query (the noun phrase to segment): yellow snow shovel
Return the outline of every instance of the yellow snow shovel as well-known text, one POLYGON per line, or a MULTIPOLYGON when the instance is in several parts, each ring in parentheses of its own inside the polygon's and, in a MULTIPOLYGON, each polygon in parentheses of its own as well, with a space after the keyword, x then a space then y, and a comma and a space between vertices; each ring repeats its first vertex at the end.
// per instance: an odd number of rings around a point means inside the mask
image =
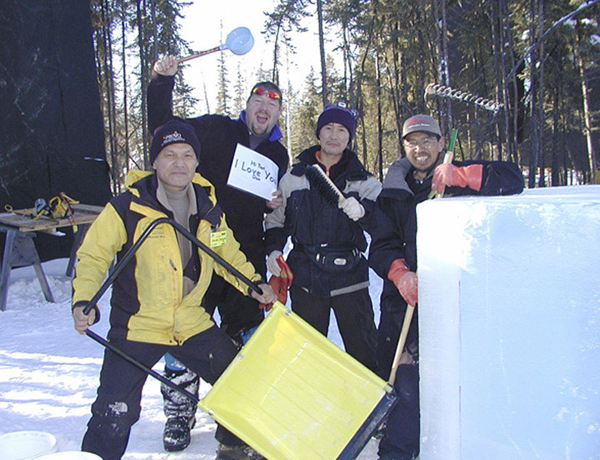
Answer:
POLYGON ((267 317, 205 397, 199 403, 199 407, 270 460, 316 460, 353 459, 358 455, 395 401, 391 388, 387 383, 331 342, 298 316, 277 301, 267 317))

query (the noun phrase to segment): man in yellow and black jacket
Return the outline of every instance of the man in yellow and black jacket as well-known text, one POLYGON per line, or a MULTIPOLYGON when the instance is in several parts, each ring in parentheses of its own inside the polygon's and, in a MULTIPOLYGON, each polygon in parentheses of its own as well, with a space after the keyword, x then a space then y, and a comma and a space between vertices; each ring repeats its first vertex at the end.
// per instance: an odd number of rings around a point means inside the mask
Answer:
MULTIPOLYGON (((232 340, 213 323, 210 316, 200 305, 214 271, 245 294, 249 294, 244 284, 169 225, 160 223, 141 245, 125 268, 117 276, 112 288, 109 341, 151 369, 167 351, 209 383, 214 383, 236 354, 237 349, 232 340)), ((131 171, 126 182, 127 191, 112 199, 90 228, 78 252, 78 260, 73 286, 73 314, 75 329, 82 334, 100 318, 97 306, 85 316, 82 309, 98 290, 114 257, 119 260, 135 242, 151 222, 158 218, 170 217, 186 228, 236 269, 261 287, 264 295, 250 294, 260 302, 271 303, 277 298, 241 251, 217 203, 212 185, 196 173, 200 144, 192 129, 184 123, 172 120, 155 131, 150 151, 150 157, 154 172, 131 171)), ((125 452, 131 427, 139 419, 141 394, 146 374, 108 350, 104 357, 97 398, 92 407, 92 415, 82 445, 82 450, 92 452, 107 460, 120 459, 125 452)))

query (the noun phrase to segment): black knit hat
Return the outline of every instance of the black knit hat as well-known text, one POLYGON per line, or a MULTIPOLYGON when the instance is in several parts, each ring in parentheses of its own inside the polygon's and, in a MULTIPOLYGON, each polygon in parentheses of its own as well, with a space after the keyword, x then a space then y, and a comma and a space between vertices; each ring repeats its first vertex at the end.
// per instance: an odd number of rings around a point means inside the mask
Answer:
POLYGON ((326 105, 317 122, 316 132, 316 137, 319 138, 320 131, 322 127, 330 123, 338 123, 343 125, 348 130, 351 140, 354 136, 357 111, 346 108, 342 102, 337 105, 330 104, 326 105))
POLYGON ((171 120, 160 127, 159 126, 154 133, 149 153, 150 160, 150 164, 153 164, 161 150, 170 144, 181 143, 190 145, 194 150, 199 161, 200 152, 201 150, 200 143, 192 127, 188 124, 178 120, 171 120))

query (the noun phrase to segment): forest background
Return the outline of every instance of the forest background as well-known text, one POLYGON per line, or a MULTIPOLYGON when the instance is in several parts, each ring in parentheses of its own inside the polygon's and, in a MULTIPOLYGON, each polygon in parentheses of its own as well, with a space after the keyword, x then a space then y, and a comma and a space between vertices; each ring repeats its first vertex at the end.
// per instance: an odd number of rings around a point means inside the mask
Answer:
MULTIPOLYGON (((324 104, 342 102, 358 111, 357 132, 352 146, 368 169, 382 180, 388 166, 403 153, 400 135, 403 121, 415 113, 429 113, 439 120, 445 133, 457 128, 456 159, 508 160, 519 163, 529 188, 600 182, 598 168, 600 100, 600 1, 488 0, 275 0, 270 11, 264 11, 262 30, 252 30, 268 43, 268 53, 263 53, 253 76, 244 73, 237 57, 226 52, 218 53, 216 86, 196 81, 205 97, 197 97, 199 87, 194 87, 178 72, 174 97, 175 114, 186 117, 213 112, 238 118, 253 83, 268 79, 280 85, 284 93, 285 109, 279 123, 291 158, 315 143, 314 126, 324 104), (299 65, 294 65, 298 43, 311 37, 308 30, 316 31, 315 47, 303 81, 299 82, 289 74, 297 74, 299 65), (211 108, 209 92, 215 93, 211 108)), ((119 193, 129 168, 148 168, 148 139, 145 97, 153 62, 167 54, 182 56, 202 50, 192 49, 181 33, 185 10, 192 3, 179 0, 91 0, 91 9, 99 88, 105 128, 106 150, 110 167, 112 192, 119 193)), ((210 47, 223 42, 229 30, 221 30, 221 37, 213 37, 210 47)))

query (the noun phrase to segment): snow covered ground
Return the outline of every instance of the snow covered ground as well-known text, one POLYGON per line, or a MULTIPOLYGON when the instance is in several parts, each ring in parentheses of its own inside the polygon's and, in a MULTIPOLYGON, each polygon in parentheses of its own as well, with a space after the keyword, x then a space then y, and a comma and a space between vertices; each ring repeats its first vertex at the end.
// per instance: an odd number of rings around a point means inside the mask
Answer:
MULTIPOLYGON (((78 451, 90 413, 90 407, 95 397, 103 351, 102 347, 88 337, 77 334, 73 328, 70 312, 70 278, 64 276, 67 259, 48 261, 44 266, 56 303, 46 302, 32 267, 12 270, 6 311, 0 313, 0 434, 23 430, 37 430, 51 433, 58 439, 58 451, 78 451)), ((125 460, 161 460, 165 459, 190 460, 213 459, 217 444, 214 438, 215 423, 209 416, 199 411, 196 426, 193 430, 191 444, 184 452, 166 454, 162 446, 162 433, 164 420, 159 382, 149 377, 144 389, 141 419, 133 428, 125 460)), ((101 322, 92 328, 97 333, 105 337, 108 327, 108 301, 110 296, 108 291, 99 303, 104 312, 101 322)), ((358 459, 363 460, 377 459, 377 443, 372 439, 358 459)), ((382 281, 372 273, 372 295, 377 316, 378 299, 382 281)), ((339 345, 341 341, 334 322, 329 337, 339 345)), ((201 395, 207 392, 209 388, 206 383, 201 388, 201 395)), ((161 371, 163 366, 160 362, 154 369, 161 371)))

